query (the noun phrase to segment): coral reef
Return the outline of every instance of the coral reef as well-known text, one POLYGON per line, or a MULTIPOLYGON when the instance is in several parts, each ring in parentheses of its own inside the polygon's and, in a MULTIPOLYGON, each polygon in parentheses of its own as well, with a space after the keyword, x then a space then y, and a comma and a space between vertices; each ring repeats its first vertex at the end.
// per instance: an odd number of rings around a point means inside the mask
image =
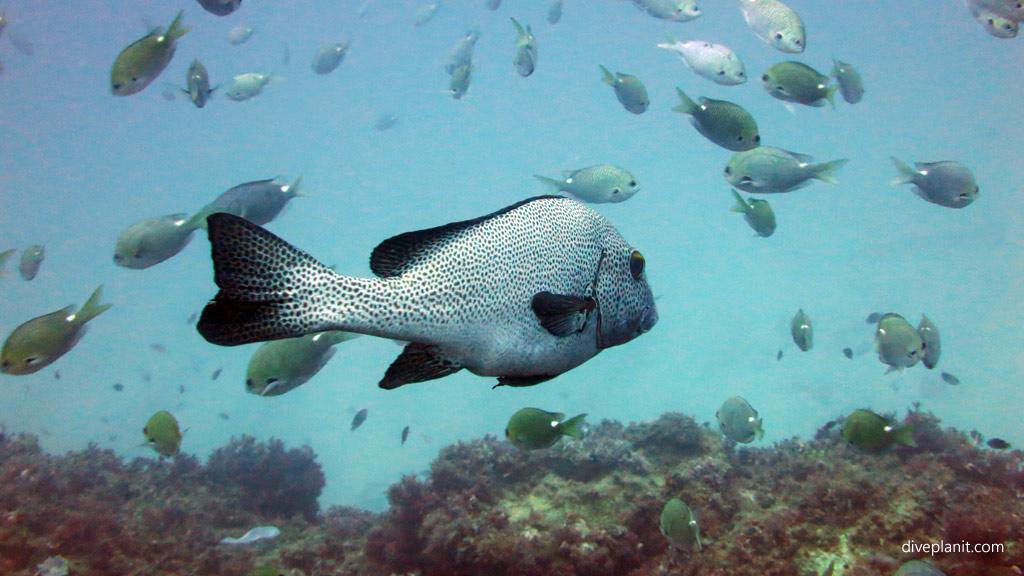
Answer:
POLYGON ((684 415, 672 413, 646 423, 599 422, 581 440, 564 441, 547 450, 522 451, 492 436, 443 448, 426 477, 405 476, 387 491, 392 508, 382 516, 343 506, 320 512, 315 502, 324 480, 309 448, 286 451, 280 442, 260 443, 247 436, 215 451, 206 467, 186 454, 164 463, 140 458, 125 464, 114 453, 93 447, 63 456, 45 455, 31 436, 0 436, 0 573, 26 575, 47 558, 59 555, 68 560, 72 574, 219 574, 234 576, 258 569, 297 575, 415 574, 420 576, 576 574, 590 576, 706 575, 817 576, 834 559, 836 575, 889 576, 905 561, 926 556, 950 576, 1020 574, 1024 563, 1024 455, 1019 451, 999 452, 981 448, 976 436, 942 428, 932 414, 914 409, 903 420, 913 427, 917 447, 899 446, 880 455, 861 454, 842 441, 836 422, 825 425, 811 441, 788 440, 769 447, 738 446, 684 415), (703 546, 700 550, 674 550, 659 530, 658 518, 666 500, 680 497, 697 513, 703 546), (257 546, 233 548, 215 545, 224 535, 239 535, 252 526, 274 523, 281 528, 281 537, 257 546), (944 551, 932 556, 912 545, 939 543, 1000 544, 1002 551, 944 551))

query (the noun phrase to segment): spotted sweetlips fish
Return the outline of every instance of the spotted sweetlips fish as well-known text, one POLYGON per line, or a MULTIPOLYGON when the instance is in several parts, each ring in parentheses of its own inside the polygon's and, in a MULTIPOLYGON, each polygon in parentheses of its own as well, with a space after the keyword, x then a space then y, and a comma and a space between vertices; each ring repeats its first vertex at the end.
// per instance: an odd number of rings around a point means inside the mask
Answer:
POLYGON ((371 255, 370 266, 377 278, 344 277, 257 225, 231 214, 217 213, 207 218, 216 282, 221 290, 205 309, 196 328, 211 343, 228 346, 291 337, 328 330, 342 330, 409 342, 378 385, 386 389, 447 376, 464 368, 477 375, 498 377, 498 385, 527 386, 548 380, 582 364, 606 348, 628 342, 651 329, 659 318, 646 276, 644 260, 601 215, 575 200, 557 196, 543 196, 525 200, 486 216, 395 236, 379 245, 371 255))

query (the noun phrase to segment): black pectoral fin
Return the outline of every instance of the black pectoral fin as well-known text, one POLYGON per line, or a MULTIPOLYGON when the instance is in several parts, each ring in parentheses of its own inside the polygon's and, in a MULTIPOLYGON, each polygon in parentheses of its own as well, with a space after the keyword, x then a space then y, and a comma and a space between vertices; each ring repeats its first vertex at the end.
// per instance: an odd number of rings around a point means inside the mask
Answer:
POLYGON ((421 382, 444 377, 455 373, 462 369, 462 366, 455 362, 438 356, 433 346, 417 343, 409 343, 397 359, 390 365, 384 377, 379 384, 380 388, 390 390, 406 384, 421 382))
POLYGON ((522 387, 532 386, 554 378, 557 375, 535 375, 533 376, 504 376, 498 378, 499 383, 491 389, 501 386, 522 387))
POLYGON ((551 334, 558 337, 564 337, 583 332, 591 313, 595 311, 597 306, 596 302, 593 298, 564 295, 547 292, 539 292, 533 297, 531 305, 542 326, 551 334))

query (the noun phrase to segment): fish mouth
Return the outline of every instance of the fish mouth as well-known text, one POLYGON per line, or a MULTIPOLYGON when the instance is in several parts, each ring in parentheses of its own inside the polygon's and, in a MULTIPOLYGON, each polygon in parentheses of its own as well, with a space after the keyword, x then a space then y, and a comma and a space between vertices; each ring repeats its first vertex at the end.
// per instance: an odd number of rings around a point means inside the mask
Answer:
POLYGON ((656 307, 653 304, 646 308, 642 314, 637 330, 639 334, 642 334, 650 331, 659 319, 656 307))

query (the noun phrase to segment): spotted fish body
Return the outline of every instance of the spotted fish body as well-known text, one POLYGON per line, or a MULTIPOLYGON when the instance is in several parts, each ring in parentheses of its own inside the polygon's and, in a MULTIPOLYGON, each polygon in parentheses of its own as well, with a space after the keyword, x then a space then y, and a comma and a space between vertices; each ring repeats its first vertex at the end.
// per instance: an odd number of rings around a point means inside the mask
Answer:
POLYGON ((791 53, 803 53, 806 47, 806 36, 804 24, 798 14, 785 4, 777 0, 739 0, 740 8, 748 25, 760 39, 782 52, 791 53))
POLYGON ((238 217, 217 213, 208 218, 216 281, 221 291, 204 311, 197 330, 212 344, 231 345, 289 337, 325 330, 342 330, 410 342, 379 384, 386 388, 443 377, 464 368, 477 375, 499 377, 499 385, 528 386, 555 377, 587 361, 603 349, 629 341, 652 328, 658 317, 641 257, 602 216, 577 201, 552 195, 522 201, 488 216, 395 236, 374 249, 370 264, 378 278, 354 278, 339 275, 272 234, 238 217))

